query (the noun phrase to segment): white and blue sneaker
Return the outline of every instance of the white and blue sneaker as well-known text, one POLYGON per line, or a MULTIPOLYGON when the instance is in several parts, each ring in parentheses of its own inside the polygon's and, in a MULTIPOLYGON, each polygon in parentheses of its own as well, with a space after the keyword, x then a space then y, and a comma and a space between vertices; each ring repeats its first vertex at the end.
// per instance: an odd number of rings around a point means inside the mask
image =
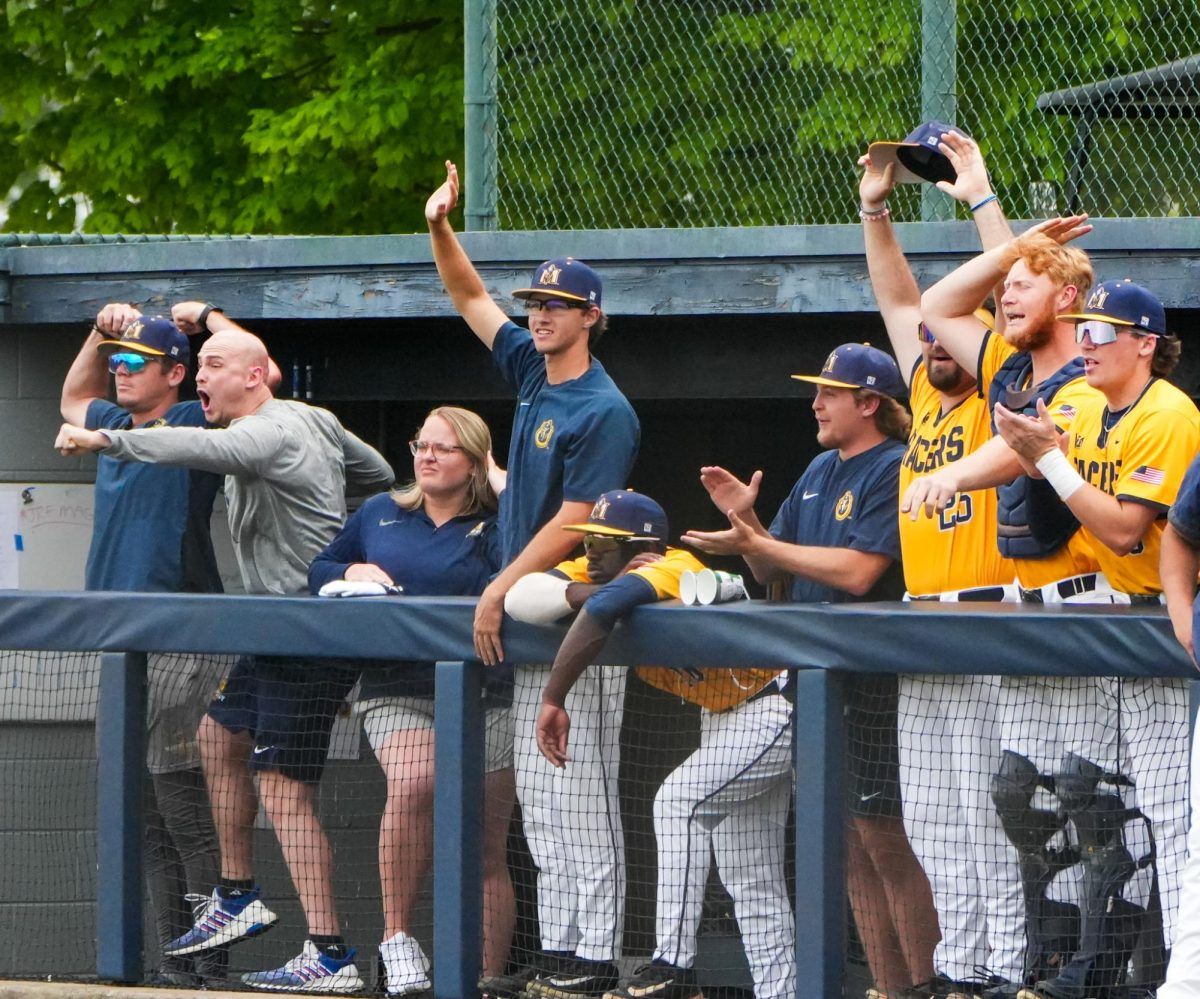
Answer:
POLYGON ((185 896, 186 900, 193 903, 194 924, 191 930, 168 944, 163 951, 168 956, 185 955, 236 942, 262 933, 277 921, 277 916, 259 900, 259 888, 231 899, 221 897, 215 888, 211 896, 191 894, 185 896))
POLYGON ((344 958, 333 958, 321 952, 310 940, 306 940, 302 952, 279 969, 242 974, 242 982, 251 988, 278 991, 327 993, 350 993, 359 991, 365 986, 353 962, 356 951, 351 947, 344 958))

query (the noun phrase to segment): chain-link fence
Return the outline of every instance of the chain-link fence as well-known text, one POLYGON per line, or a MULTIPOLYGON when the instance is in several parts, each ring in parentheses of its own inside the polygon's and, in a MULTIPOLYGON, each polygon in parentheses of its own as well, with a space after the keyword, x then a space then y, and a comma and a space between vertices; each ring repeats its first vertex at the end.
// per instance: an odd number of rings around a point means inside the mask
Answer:
MULTIPOLYGON (((1200 214, 1200 124, 1200 47, 1200 10, 1195 3, 1151 0, 794 0, 588 0, 566 5, 535 0, 495 0, 498 47, 498 210, 501 229, 565 229, 842 223, 856 221, 855 161, 871 140, 903 138, 923 118, 951 119, 980 140, 998 193, 1011 217, 1039 217, 1077 206, 1097 216, 1167 216, 1200 214)), ((921 218, 919 191, 907 190, 892 200, 896 218, 921 218)))

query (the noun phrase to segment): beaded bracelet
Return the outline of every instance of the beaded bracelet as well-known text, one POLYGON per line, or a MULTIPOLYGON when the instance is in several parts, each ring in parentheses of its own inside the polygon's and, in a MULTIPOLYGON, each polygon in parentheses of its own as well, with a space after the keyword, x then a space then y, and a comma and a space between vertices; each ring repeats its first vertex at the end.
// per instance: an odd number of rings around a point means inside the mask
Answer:
POLYGON ((975 204, 968 207, 973 214, 983 207, 993 202, 998 201, 998 196, 994 193, 992 193, 975 204))
POLYGON ((890 215, 890 211, 886 205, 880 209, 876 210, 868 210, 860 207, 859 217, 865 221, 877 221, 886 218, 890 215))

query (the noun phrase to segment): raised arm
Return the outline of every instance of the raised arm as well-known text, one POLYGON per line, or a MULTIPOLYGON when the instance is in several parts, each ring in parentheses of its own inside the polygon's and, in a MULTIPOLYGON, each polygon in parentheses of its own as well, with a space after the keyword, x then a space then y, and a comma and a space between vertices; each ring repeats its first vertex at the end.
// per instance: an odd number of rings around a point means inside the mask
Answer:
POLYGON ((92 401, 106 397, 109 380, 107 360, 96 347, 106 339, 118 338, 125 328, 142 315, 133 305, 113 303, 105 306, 97 315, 93 326, 72 363, 64 380, 61 394, 60 407, 63 420, 70 424, 81 426, 86 424, 87 411, 92 401))
POLYGON ((478 338, 490 349, 497 333, 508 318, 492 299, 450 225, 448 216, 457 203, 459 188, 457 167, 450 161, 446 160, 447 180, 427 199, 426 216, 430 233, 434 258, 439 274, 455 308, 478 338))
POLYGON ((872 167, 869 156, 862 156, 858 162, 864 169, 859 188, 866 258, 872 288, 898 365, 907 385, 921 352, 916 330, 921 320, 919 288, 897 239, 885 204, 894 187, 894 164, 889 163, 881 173, 872 167))
MULTIPOLYGON (((988 249, 961 265, 926 291, 921 298, 921 311, 925 321, 939 342, 959 365, 969 370, 975 370, 983 340, 988 329, 973 313, 986 299, 991 289, 1005 278, 1004 266, 1012 240, 988 249)), ((1033 227, 1029 232, 1040 232, 1062 244, 1085 234, 1092 229, 1086 222, 1086 214, 1049 220, 1033 227)))
POLYGON ((943 181, 936 183, 939 189, 964 204, 971 213, 978 232, 983 250, 989 250, 1008 242, 1014 236, 998 200, 993 191, 982 154, 976 142, 956 131, 947 132, 938 150, 948 158, 955 169, 957 176, 954 182, 943 181))

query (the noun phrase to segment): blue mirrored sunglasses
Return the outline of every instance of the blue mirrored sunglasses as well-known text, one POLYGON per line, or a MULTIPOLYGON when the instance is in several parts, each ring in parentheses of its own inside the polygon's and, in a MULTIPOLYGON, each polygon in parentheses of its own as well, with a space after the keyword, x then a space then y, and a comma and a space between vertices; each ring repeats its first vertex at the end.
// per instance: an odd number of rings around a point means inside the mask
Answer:
POLYGON ((923 321, 918 324, 918 338, 921 342, 931 344, 935 342, 935 337, 923 321))
POLYGON ((114 353, 108 357, 108 369, 110 373, 117 374, 120 365, 125 365, 127 372, 131 374, 136 374, 143 370, 150 360, 144 355, 126 352, 127 353, 114 353))

